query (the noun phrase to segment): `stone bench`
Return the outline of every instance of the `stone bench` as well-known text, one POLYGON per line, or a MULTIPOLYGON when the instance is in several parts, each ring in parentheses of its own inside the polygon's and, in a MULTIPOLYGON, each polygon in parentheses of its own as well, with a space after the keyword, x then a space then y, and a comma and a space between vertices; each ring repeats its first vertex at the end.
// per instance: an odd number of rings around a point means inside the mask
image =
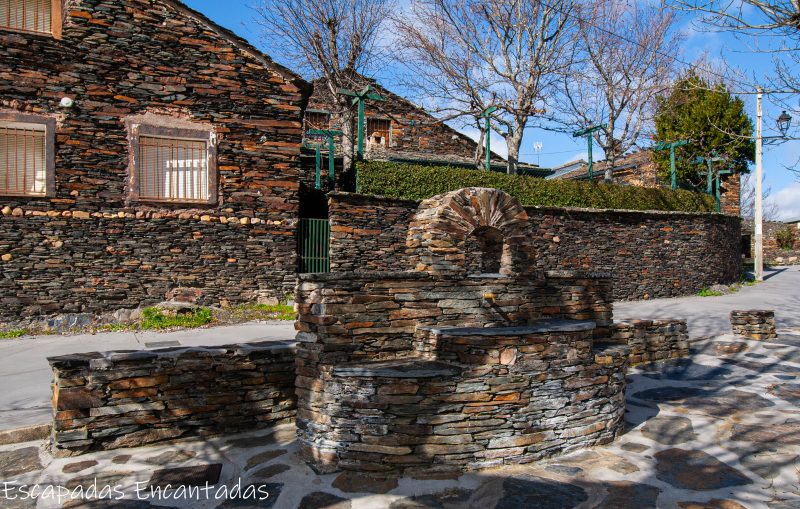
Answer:
POLYGON ((735 310, 730 312, 730 319, 733 332, 735 335, 754 340, 767 340, 777 338, 774 311, 770 310, 735 310))

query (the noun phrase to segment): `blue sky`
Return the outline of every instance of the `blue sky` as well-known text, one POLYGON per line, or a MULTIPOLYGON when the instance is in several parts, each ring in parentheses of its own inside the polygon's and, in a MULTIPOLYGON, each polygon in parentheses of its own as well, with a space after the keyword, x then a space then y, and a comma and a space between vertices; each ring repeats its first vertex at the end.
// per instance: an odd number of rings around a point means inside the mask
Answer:
MULTIPOLYGON (((718 33, 697 27, 687 15, 680 26, 686 36, 681 61, 692 62, 705 53, 711 59, 723 58, 730 64, 739 69, 748 84, 765 83, 772 70, 771 55, 753 51, 759 42, 753 37, 734 37, 730 34, 718 33)), ((784 167, 795 165, 800 158, 800 141, 791 141, 778 146, 765 146, 764 161, 766 184, 772 188, 772 200, 778 205, 781 218, 800 217, 800 185, 795 174, 784 167)), ((570 135, 530 129, 526 133, 521 152, 523 160, 547 166, 555 166, 574 159, 586 156, 586 140, 576 141, 570 135), (534 147, 535 142, 541 142, 543 146, 540 154, 535 154, 534 147)), ((184 0, 186 4, 247 39, 269 55, 270 49, 264 46, 259 36, 259 28, 253 21, 255 14, 251 7, 254 0, 184 0)), ((774 134, 775 119, 785 107, 766 97, 764 123, 765 135, 774 134)), ((793 111, 795 136, 800 138, 800 103, 798 99, 781 95, 781 99, 790 101, 793 111)), ((751 116, 755 118, 755 95, 742 96, 751 116)), ((502 154, 505 148, 502 139, 498 137, 492 147, 502 154)), ((603 154, 596 149, 595 158, 601 158, 603 154)))

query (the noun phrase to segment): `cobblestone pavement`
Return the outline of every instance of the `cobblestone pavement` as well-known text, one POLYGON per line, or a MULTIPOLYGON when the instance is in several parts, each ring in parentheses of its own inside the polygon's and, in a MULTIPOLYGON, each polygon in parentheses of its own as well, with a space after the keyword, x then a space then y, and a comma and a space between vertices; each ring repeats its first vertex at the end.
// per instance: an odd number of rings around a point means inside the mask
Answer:
POLYGON ((709 297, 689 296, 673 298, 618 302, 614 302, 614 317, 617 322, 632 319, 653 319, 678 318, 687 320, 691 338, 710 337, 730 331, 729 315, 731 310, 741 309, 746 310, 753 309, 776 310, 776 322, 779 327, 800 327, 800 266, 788 266, 786 267, 775 267, 765 270, 765 281, 752 286, 744 286, 738 292, 723 296, 709 297))
MULTIPOLYGON (((144 448, 103 452, 73 458, 53 459, 39 442, 0 447, 0 479, 22 483, 56 484, 68 489, 114 486, 130 498, 126 501, 67 502, 41 498, 36 502, 4 499, 0 490, 0 508, 148 508, 152 507, 225 508, 271 507, 293 509, 425 508, 540 509, 573 508, 641 509, 649 507, 691 509, 800 508, 800 329, 782 329, 778 339, 768 342, 743 341, 728 335, 694 344, 692 359, 645 366, 629 372, 627 432, 612 445, 572 453, 545 462, 466 474, 458 478, 428 479, 369 479, 345 473, 317 476, 298 458, 293 426, 203 441, 184 441, 144 448), (240 498, 221 501, 173 500, 135 500, 137 483, 142 497, 161 485, 204 486, 205 481, 232 489, 238 483, 256 495, 270 494, 263 502, 240 498)), ((6 496, 20 494, 13 486, 5 484, 6 496)))

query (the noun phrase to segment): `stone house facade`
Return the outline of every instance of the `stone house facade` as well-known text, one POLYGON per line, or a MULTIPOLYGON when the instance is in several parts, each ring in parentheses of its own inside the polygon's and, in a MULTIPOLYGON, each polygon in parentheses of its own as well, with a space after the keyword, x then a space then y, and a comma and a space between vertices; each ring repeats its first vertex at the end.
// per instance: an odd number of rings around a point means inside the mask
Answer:
POLYGON ((230 32, 175 0, 14 0, 9 15, 0 15, 0 266, 0 322, 63 313, 81 315, 160 302, 181 288, 194 288, 199 302, 210 304, 282 297, 294 287, 296 261, 295 236, 301 171, 302 113, 310 91, 306 82, 230 32))
MULTIPOLYGON (((613 179, 615 183, 652 188, 669 186, 669 182, 663 182, 658 176, 658 167, 652 159, 650 150, 642 150, 625 155, 618 159, 612 171, 613 179)), ((739 216, 741 208, 741 176, 737 174, 721 176, 720 203, 722 213, 739 216)), ((547 177, 553 179, 563 179, 584 180, 588 179, 588 164, 584 161, 577 161, 555 169, 553 174, 547 177)), ((596 181, 604 180, 604 174, 609 163, 605 161, 599 161, 593 164, 593 176, 596 181)))

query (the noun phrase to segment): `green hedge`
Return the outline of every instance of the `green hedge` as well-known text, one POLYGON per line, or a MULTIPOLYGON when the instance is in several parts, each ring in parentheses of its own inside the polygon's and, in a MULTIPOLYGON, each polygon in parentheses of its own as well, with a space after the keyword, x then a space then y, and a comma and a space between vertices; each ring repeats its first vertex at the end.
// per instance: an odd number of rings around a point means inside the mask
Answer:
POLYGON ((381 195, 389 197, 420 200, 465 187, 490 187, 500 189, 517 198, 523 206, 579 207, 586 208, 701 212, 714 212, 715 204, 714 199, 706 194, 684 190, 655 189, 630 186, 598 184, 585 181, 553 180, 459 168, 373 161, 358 162, 357 191, 362 194, 381 195))

